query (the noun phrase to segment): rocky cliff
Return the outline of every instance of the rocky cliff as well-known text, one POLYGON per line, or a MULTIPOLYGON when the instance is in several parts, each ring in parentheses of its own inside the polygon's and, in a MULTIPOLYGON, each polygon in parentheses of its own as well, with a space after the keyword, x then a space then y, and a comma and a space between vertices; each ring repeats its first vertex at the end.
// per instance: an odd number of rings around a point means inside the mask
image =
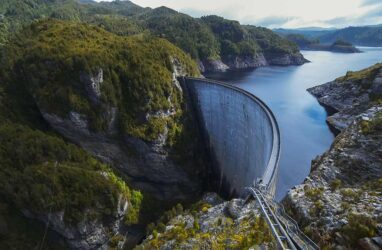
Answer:
POLYGON ((205 60, 199 62, 199 67, 202 72, 224 72, 228 70, 238 70, 253 69, 257 68, 271 65, 278 66, 301 65, 308 62, 301 53, 282 54, 278 55, 266 56, 262 53, 260 53, 253 56, 230 56, 225 58, 221 60, 205 60))
POLYGON ((347 127, 354 120, 356 116, 364 111, 374 104, 379 102, 382 92, 382 66, 379 64, 359 72, 348 72, 346 76, 337 79, 328 83, 308 89, 309 92, 314 95, 323 106, 327 108, 332 115, 327 118, 328 123, 336 129, 340 131, 347 127))
POLYGON ((381 65, 377 65, 359 72, 349 72, 346 76, 329 83, 308 90, 315 95, 322 104, 337 112, 328 118, 328 122, 341 131, 328 151, 315 159, 312 163, 312 171, 302 185, 297 186, 290 190, 284 202, 289 207, 289 211, 300 223, 306 232, 323 247, 339 249, 380 249, 382 245, 382 149, 382 129, 381 82, 381 65))

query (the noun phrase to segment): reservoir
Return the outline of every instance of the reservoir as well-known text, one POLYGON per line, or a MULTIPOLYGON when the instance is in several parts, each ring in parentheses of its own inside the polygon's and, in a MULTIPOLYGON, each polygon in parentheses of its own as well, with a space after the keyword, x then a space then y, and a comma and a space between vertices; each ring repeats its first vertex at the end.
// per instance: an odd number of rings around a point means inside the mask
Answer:
POLYGON ((382 48, 371 48, 359 47, 364 53, 347 54, 316 51, 302 51, 304 57, 312 62, 299 66, 277 67, 264 67, 251 71, 231 72, 208 74, 206 78, 225 81, 252 93, 264 101, 274 113, 280 127, 282 147, 276 197, 278 200, 282 199, 290 188, 303 182, 310 172, 311 162, 314 158, 328 150, 334 139, 334 135, 330 130, 326 122, 327 113, 314 97, 309 94, 305 89, 331 81, 343 75, 348 71, 360 70, 382 61, 382 48))

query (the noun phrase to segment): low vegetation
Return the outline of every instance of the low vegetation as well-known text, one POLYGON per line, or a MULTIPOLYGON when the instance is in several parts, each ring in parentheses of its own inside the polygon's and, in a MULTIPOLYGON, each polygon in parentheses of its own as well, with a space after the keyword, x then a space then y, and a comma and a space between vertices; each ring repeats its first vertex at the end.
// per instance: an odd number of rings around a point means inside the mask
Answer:
POLYGON ((364 120, 360 122, 361 129, 363 134, 370 134, 382 131, 382 112, 380 112, 376 114, 376 115, 373 119, 369 120, 364 120))
POLYGON ((273 238, 265 219, 252 213, 236 220, 223 214, 215 218, 213 224, 201 228, 204 216, 217 216, 210 214, 209 208, 213 209, 210 204, 202 202, 198 202, 189 209, 185 210, 179 204, 169 211, 160 219, 156 225, 152 224, 148 227, 150 236, 144 243, 135 249, 150 249, 161 248, 170 242, 174 243, 170 246, 176 248, 192 244, 193 247, 200 248, 223 249, 248 249, 253 246, 265 244, 273 245, 273 238))
POLYGON ((357 244, 359 239, 366 237, 374 237, 376 234, 377 227, 376 226, 377 224, 375 220, 366 215, 362 214, 358 214, 350 213, 348 217, 348 224, 347 224, 341 229, 341 233, 343 233, 343 234, 349 242, 348 246, 352 248, 358 246, 357 244))
POLYGON ((348 71, 345 76, 344 76, 337 79, 335 80, 340 82, 344 81, 353 81, 357 82, 366 81, 370 81, 374 79, 376 75, 382 67, 382 63, 378 63, 371 67, 367 68, 363 70, 357 71, 348 71))

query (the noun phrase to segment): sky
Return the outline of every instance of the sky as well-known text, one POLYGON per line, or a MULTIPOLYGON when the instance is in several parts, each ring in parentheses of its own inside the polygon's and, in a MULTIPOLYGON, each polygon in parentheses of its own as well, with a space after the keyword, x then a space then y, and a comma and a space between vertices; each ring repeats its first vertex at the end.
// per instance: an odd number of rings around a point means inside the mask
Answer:
POLYGON ((213 14, 225 17, 225 18, 237 20, 244 24, 251 24, 273 28, 326 27, 337 27, 358 26, 376 24, 382 24, 382 0, 132 0, 132 2, 144 7, 156 7, 165 6, 190 15, 196 17, 213 14))

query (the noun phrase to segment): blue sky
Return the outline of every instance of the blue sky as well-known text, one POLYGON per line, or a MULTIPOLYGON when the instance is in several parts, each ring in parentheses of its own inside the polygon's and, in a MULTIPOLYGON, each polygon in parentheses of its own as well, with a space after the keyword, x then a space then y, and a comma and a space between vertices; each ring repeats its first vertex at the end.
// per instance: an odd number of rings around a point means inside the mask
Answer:
POLYGON ((318 26, 321 27, 342 27, 375 24, 382 24, 382 0, 133 0, 132 2, 144 7, 153 7, 166 6, 190 15, 195 17, 199 17, 203 15, 214 14, 228 18, 238 20, 244 24, 251 24, 265 26, 271 28, 279 27, 290 28, 318 26))

